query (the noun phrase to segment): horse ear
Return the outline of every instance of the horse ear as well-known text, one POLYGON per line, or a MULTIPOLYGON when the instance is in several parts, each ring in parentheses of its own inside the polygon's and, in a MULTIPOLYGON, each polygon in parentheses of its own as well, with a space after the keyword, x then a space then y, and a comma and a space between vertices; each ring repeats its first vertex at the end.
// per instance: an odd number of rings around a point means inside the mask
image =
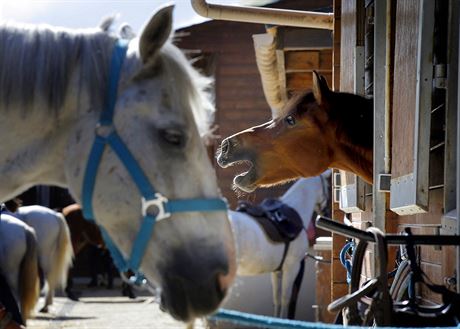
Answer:
POLYGON ((140 55, 143 62, 145 64, 155 57, 156 54, 168 39, 171 33, 172 27, 172 13, 175 5, 169 5, 162 8, 160 8, 150 20, 144 28, 140 38, 139 47, 140 55))
POLYGON ((313 71, 313 92, 316 102, 320 105, 321 105, 327 101, 327 98, 330 91, 327 82, 325 78, 315 71, 313 71))

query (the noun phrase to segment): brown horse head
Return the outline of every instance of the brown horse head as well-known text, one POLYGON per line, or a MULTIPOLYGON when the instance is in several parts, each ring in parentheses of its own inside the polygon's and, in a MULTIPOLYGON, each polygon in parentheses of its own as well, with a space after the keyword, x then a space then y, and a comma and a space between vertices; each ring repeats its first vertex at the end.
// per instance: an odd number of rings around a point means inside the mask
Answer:
POLYGON ((313 90, 300 93, 294 96, 283 109, 281 114, 270 121, 235 134, 223 140, 216 159, 222 168, 235 164, 246 162, 250 164, 250 169, 234 178, 234 184, 243 191, 252 192, 258 187, 281 183, 301 177, 316 176, 331 167, 354 172, 367 181, 372 182, 373 119, 372 100, 358 95, 336 92, 330 90, 324 77, 314 71, 313 78, 313 90))

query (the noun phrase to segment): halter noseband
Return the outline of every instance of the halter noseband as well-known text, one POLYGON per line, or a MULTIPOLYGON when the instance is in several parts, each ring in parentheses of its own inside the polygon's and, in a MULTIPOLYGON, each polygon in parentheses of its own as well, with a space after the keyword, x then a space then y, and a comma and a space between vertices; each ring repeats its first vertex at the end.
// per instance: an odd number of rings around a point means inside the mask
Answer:
POLYGON ((126 260, 105 229, 100 226, 102 236, 116 266, 121 273, 131 270, 134 274, 134 281, 140 281, 143 275, 138 271, 156 222, 170 217, 172 213, 182 212, 211 211, 227 211, 227 204, 222 198, 199 199, 184 199, 170 200, 155 190, 140 166, 118 134, 113 123, 113 119, 121 68, 126 56, 128 42, 124 40, 117 40, 112 55, 109 76, 108 89, 103 110, 100 115, 99 122, 95 130, 95 137, 88 160, 84 177, 82 192, 82 205, 84 217, 88 220, 95 222, 92 201, 97 172, 105 147, 110 146, 131 176, 141 195, 141 208, 143 220, 132 247, 130 258, 126 260), (154 205, 158 211, 156 215, 150 214, 147 210, 154 205))

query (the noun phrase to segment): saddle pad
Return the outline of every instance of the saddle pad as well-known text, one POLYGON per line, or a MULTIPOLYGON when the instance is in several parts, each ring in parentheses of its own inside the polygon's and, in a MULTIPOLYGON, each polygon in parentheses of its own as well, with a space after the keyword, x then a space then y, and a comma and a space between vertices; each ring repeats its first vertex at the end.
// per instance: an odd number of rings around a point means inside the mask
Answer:
POLYGON ((303 229, 303 224, 301 218, 298 214, 297 211, 283 203, 277 199, 265 199, 259 206, 246 201, 239 201, 236 211, 244 212, 248 214, 261 225, 270 240, 274 242, 289 242, 295 239, 303 229))

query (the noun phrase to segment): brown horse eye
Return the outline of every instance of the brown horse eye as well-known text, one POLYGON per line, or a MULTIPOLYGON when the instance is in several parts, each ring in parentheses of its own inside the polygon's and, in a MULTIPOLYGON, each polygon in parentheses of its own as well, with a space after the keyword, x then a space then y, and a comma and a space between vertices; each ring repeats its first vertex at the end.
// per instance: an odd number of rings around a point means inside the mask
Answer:
POLYGON ((295 118, 291 115, 290 115, 286 117, 285 120, 287 124, 292 126, 296 124, 296 122, 295 118))

